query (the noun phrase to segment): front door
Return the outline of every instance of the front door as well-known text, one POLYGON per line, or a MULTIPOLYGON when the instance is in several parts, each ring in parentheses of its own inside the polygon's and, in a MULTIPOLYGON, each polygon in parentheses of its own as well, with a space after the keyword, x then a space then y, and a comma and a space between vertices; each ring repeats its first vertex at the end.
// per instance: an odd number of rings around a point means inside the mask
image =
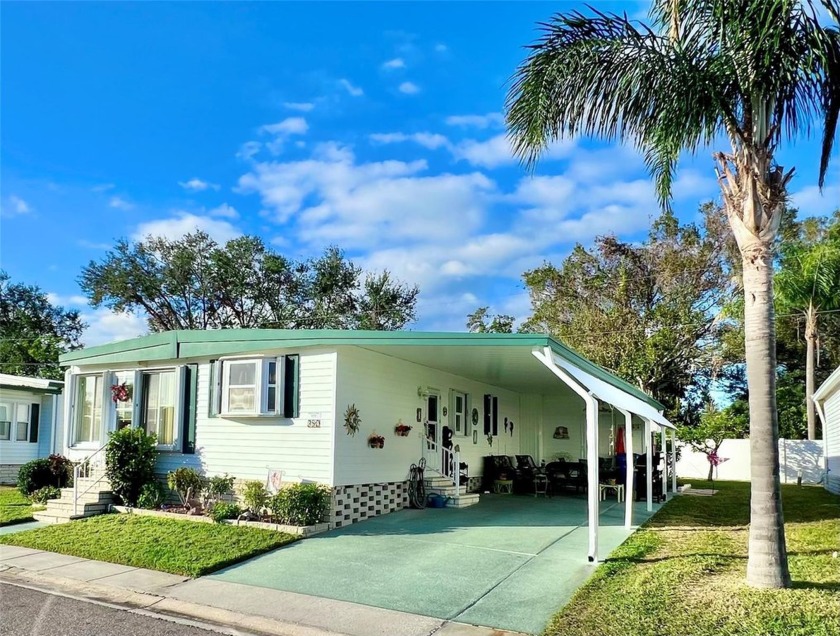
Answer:
POLYGON ((432 451, 428 453, 427 460, 429 467, 439 471, 442 465, 441 458, 441 430, 442 428, 440 416, 440 396, 435 393, 430 393, 426 398, 426 409, 425 418, 426 424, 427 450, 432 451))

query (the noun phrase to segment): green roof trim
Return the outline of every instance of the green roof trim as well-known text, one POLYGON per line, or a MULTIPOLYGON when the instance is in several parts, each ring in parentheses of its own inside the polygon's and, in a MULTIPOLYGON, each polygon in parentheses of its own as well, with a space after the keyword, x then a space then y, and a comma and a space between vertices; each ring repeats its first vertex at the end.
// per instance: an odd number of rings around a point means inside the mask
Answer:
POLYGON ((186 359, 256 352, 269 347, 294 348, 324 346, 471 346, 550 347, 554 353, 596 377, 644 401, 657 409, 664 409, 663 405, 636 387, 588 360, 570 348, 547 335, 520 333, 510 334, 447 332, 320 330, 237 329, 219 330, 182 330, 159 333, 123 341, 86 348, 60 355, 60 363, 64 366, 186 359))

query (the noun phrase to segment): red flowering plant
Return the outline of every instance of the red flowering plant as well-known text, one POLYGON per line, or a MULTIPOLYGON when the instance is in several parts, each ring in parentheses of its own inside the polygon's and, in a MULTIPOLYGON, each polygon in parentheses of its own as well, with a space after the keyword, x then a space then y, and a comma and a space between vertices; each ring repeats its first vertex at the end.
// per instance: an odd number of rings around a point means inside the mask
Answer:
POLYGON ((395 434, 398 436, 407 436, 412 429, 412 427, 400 421, 395 427, 395 434))
POLYGON ((122 382, 124 383, 111 385, 110 389, 111 391, 112 401, 116 404, 120 402, 128 402, 131 398, 131 392, 130 388, 126 382, 122 382))

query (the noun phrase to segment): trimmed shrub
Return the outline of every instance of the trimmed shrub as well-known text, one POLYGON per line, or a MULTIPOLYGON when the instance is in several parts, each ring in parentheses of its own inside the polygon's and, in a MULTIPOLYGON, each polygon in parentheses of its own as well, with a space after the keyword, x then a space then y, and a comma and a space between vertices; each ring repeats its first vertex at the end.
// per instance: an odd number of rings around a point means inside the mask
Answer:
POLYGON ((111 433, 105 452, 106 466, 106 474, 114 492, 126 505, 136 506, 143 486, 155 480, 154 469, 157 455, 156 444, 156 436, 147 434, 143 429, 127 427, 111 433))
POLYGON ((34 503, 45 505, 48 500, 60 498, 61 494, 61 490, 59 488, 52 486, 46 486, 33 492, 29 498, 34 503))
POLYGON ((221 502, 215 504, 208 515, 216 522, 219 523, 224 520, 229 519, 235 519, 239 517, 242 511, 239 505, 232 503, 221 502))
POLYGON ((33 460, 25 464, 19 469, 17 483, 18 490, 25 496, 29 496, 36 491, 49 486, 60 488, 69 486, 72 482, 72 462, 62 455, 50 455, 49 457, 33 460))
POLYGON ((162 484, 155 479, 143 485, 137 500, 137 507, 145 509, 156 509, 160 508, 166 498, 166 494, 162 484))
POLYGON ((204 477, 193 468, 185 467, 180 467, 174 471, 170 471, 167 476, 167 483, 170 489, 176 492, 184 506, 189 506, 189 500, 199 498, 203 490, 205 481, 204 477))
POLYGON ((261 514, 262 510, 266 507, 269 495, 263 483, 259 481, 254 480, 245 482, 242 493, 242 498, 245 505, 250 512, 257 516, 261 514))
POLYGON ((224 497, 233 491, 234 481, 234 477, 227 474, 222 475, 217 475, 207 479, 204 485, 205 508, 211 508, 218 504, 224 497))
POLYGON ((328 487, 317 484, 302 483, 288 486, 283 488, 269 500, 269 507, 276 520, 281 523, 300 526, 307 526, 319 523, 326 517, 330 508, 331 491, 328 487))

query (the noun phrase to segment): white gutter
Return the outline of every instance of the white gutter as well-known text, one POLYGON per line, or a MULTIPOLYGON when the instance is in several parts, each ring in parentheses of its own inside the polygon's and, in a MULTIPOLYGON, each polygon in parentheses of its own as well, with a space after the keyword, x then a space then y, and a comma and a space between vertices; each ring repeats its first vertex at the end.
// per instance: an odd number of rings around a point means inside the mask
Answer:
POLYGON ((598 555, 599 502, 600 498, 599 486, 598 437, 598 410, 597 399, 560 367, 555 363, 550 347, 545 347, 544 352, 532 351, 533 355, 564 383, 583 399, 586 407, 587 433, 587 471, 588 485, 587 489, 588 509, 588 562, 593 563, 598 561, 598 555))
POLYGON ((50 449, 51 454, 56 452, 55 446, 56 434, 57 415, 58 405, 58 395, 52 395, 52 413, 50 449))

